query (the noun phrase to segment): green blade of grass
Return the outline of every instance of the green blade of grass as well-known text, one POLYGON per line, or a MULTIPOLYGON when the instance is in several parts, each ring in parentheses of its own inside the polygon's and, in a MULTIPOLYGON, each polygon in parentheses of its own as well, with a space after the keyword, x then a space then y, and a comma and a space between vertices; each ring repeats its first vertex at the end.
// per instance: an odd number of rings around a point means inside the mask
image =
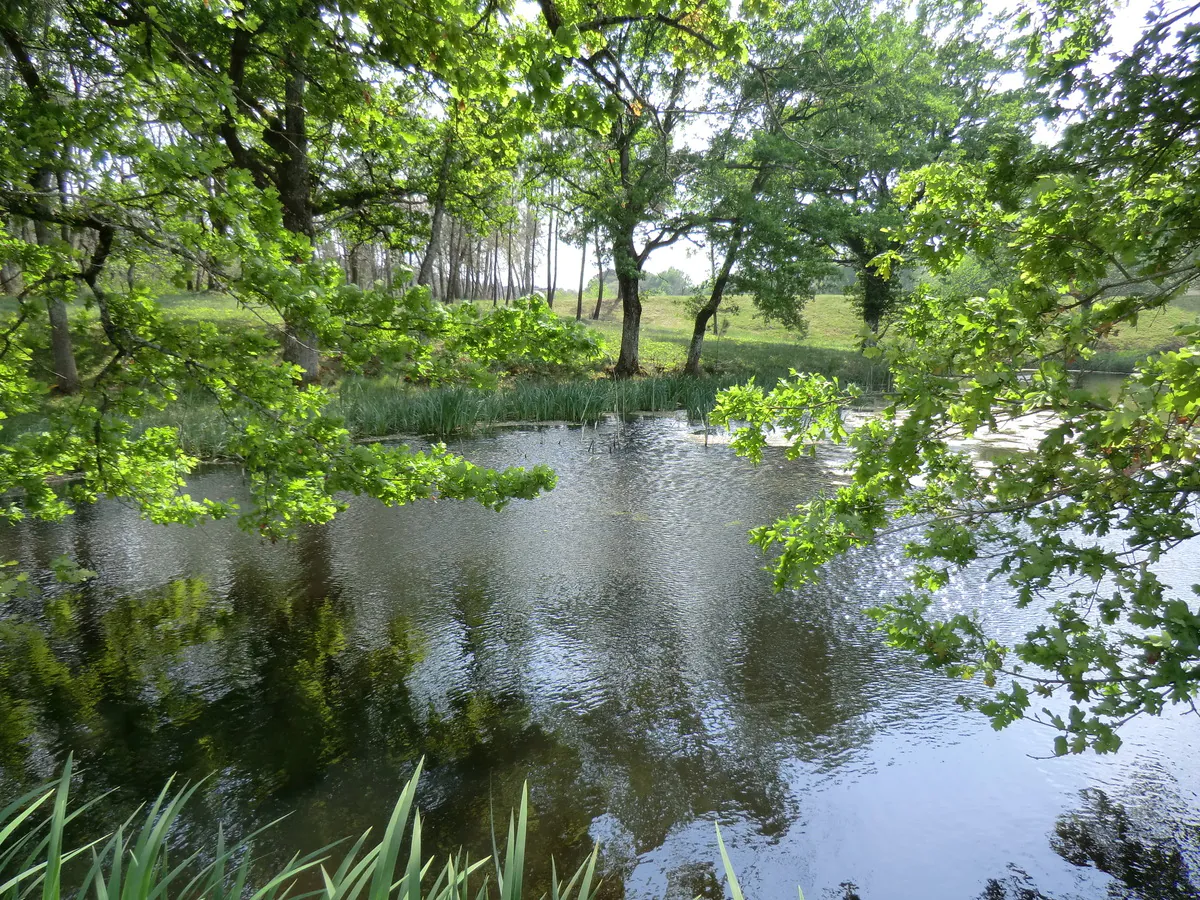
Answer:
POLYGON ((726 849, 721 833, 719 825, 715 823, 716 834, 725 873, 730 886, 733 900, 744 900, 744 896, 726 849))
POLYGON ((386 900, 390 892, 400 846, 414 800, 418 782, 423 768, 423 759, 417 763, 413 774, 405 786, 394 808, 379 849, 379 856, 372 881, 370 895, 371 900, 386 900))

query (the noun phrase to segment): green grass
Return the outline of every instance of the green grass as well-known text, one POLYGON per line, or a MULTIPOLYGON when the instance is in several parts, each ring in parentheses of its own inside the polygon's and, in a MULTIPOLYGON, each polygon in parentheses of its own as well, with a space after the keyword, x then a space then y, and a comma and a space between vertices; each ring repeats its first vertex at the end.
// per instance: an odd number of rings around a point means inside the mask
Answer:
POLYGON ((231 325, 236 324, 255 327, 278 326, 283 320, 270 308, 239 305, 231 296, 213 292, 161 294, 156 298, 161 307, 171 316, 182 321, 195 322, 209 322, 220 325, 231 325))
MULTIPOLYGON (((720 311, 721 339, 710 334, 706 337, 702 362, 707 367, 748 371, 777 367, 805 369, 813 348, 855 353, 862 323, 849 298, 839 295, 818 295, 806 308, 808 331, 802 337, 756 316, 748 298, 731 297, 738 312, 720 311)), ((1188 295, 1176 299, 1161 310, 1144 314, 1136 326, 1114 330, 1099 346, 1091 368, 1110 368, 1114 371, 1128 371, 1141 359, 1152 352, 1182 346, 1174 331, 1178 326, 1195 322, 1200 314, 1200 297, 1188 295)), ((642 336, 644 367, 668 368, 682 364, 693 326, 683 303, 684 298, 656 296, 643 298, 642 336)), ((606 300, 600 321, 592 324, 615 346, 619 344, 621 314, 617 302, 606 300)))
MULTIPOLYGON (((731 296, 718 314, 722 337, 709 334, 705 341, 704 365, 757 368, 762 364, 772 367, 803 364, 804 352, 812 348, 855 352, 861 321, 847 296, 821 293, 806 306, 807 334, 798 335, 775 323, 768 323, 758 316, 748 298, 731 296)), ((655 370, 681 366, 693 326, 682 297, 648 296, 643 298, 642 355, 644 364, 655 370)), ((1179 325, 1194 322, 1200 313, 1200 296, 1179 297, 1162 310, 1144 315, 1136 327, 1122 329, 1109 335, 1099 348, 1102 353, 1121 358, 1179 345, 1172 331, 1179 325)), ((163 293, 156 299, 170 315, 185 321, 205 321, 223 325, 262 327, 279 324, 278 316, 268 309, 243 307, 226 294, 202 293, 163 293)), ((588 319, 595 298, 585 299, 585 324, 597 329, 614 349, 619 345, 621 318, 619 302, 607 297, 599 321, 588 319)), ((555 310, 565 317, 574 317, 574 295, 560 294, 555 310)), ((95 312, 79 306, 73 316, 88 324, 95 319, 95 312)), ((0 297, 0 314, 16 311, 16 302, 12 297, 0 297)))
POLYGON ((1094 369, 1108 368, 1112 371, 1128 371, 1143 358, 1153 352, 1165 349, 1174 349, 1183 345, 1184 341, 1173 333, 1179 326, 1195 323, 1200 312, 1200 298, 1190 297, 1179 298, 1160 310, 1142 314, 1136 326, 1115 329, 1098 345, 1096 357, 1088 366, 1094 369))
MULTIPOLYGON (((280 317, 267 307, 250 307, 242 305, 228 295, 212 292, 194 293, 167 293, 156 295, 156 301, 172 318, 187 322, 209 322, 220 325, 242 325, 252 327, 274 326, 281 323, 280 317)), ((71 315, 73 328, 87 329, 98 325, 98 315, 96 309, 80 303, 72 307, 71 315)), ((0 295, 0 315, 14 313, 17 309, 17 302, 14 297, 0 295)))
MULTIPOLYGON (((805 368, 809 352, 815 349, 857 353, 857 335, 862 323, 848 299, 839 295, 818 295, 807 308, 809 327, 806 335, 800 335, 776 323, 766 322, 756 314, 748 298, 732 297, 718 313, 720 336, 712 335, 711 328, 704 342, 702 365, 710 370, 752 372, 772 369, 805 368)), ((686 309, 684 297, 648 296, 643 298, 640 346, 641 364, 648 371, 664 371, 681 368, 685 360, 694 322, 686 309)), ((603 335, 614 357, 620 343, 621 311, 616 299, 606 299, 599 321, 585 318, 585 322, 603 335)), ((556 310, 563 316, 573 316, 574 302, 556 304, 556 310)), ((594 299, 584 304, 589 315, 594 299)))
MULTIPOLYGON (((835 351, 856 356, 861 321, 848 297, 824 293, 815 297, 806 308, 807 332, 802 336, 758 316, 748 298, 731 296, 717 316, 722 335, 707 334, 701 365, 711 373, 749 375, 796 369, 822 371, 829 366, 829 357, 813 351, 835 351)), ((1092 367, 1126 371, 1148 353, 1180 345, 1173 332, 1178 325, 1194 322, 1200 313, 1200 297, 1186 296, 1177 299, 1162 310, 1144 315, 1138 325, 1113 332, 1100 346, 1092 367)), ((671 372, 682 368, 693 326, 682 297, 649 296, 643 298, 641 357, 643 369, 649 373, 671 372)), ((280 321, 270 310, 240 306, 233 298, 217 293, 171 293, 160 295, 158 301, 171 316, 186 321, 206 321, 222 326, 269 327, 280 321)), ((599 321, 586 318, 595 302, 585 298, 585 323, 601 332, 613 360, 620 346, 621 308, 615 298, 606 299, 599 321)), ((575 297, 563 293, 555 307, 561 316, 573 318, 575 297)), ((94 321, 94 311, 79 309, 75 314, 81 338, 94 321)), ((0 297, 0 313, 15 309, 15 300, 0 297)), ((846 363, 846 372, 856 371, 856 364, 846 363)))
MULTIPOLYGON (((521 900, 526 893, 524 882, 529 811, 527 786, 523 791, 519 811, 510 815, 507 839, 475 861, 459 852, 436 870, 422 852, 422 819, 415 801, 420 765, 401 793, 383 834, 375 841, 369 831, 357 839, 293 857, 282 868, 257 880, 251 877, 256 833, 245 841, 228 844, 221 830, 210 836, 211 846, 182 857, 174 843, 183 827, 181 816, 198 785, 174 789, 169 782, 152 805, 102 836, 76 844, 71 840, 72 822, 88 805, 71 808, 69 793, 72 764, 69 758, 58 781, 23 796, 0 811, 0 900, 18 900, 39 895, 43 900, 93 896, 101 900, 281 900, 314 883, 321 887, 298 895, 333 900, 492 900, 521 900), (80 873, 68 883, 67 871, 80 873)), ((549 900, 592 900, 599 885, 595 879, 598 845, 567 881, 559 878, 552 862, 549 900)))
MULTIPOLYGON (((800 337, 780 324, 765 321, 756 313, 749 298, 737 296, 729 297, 718 313, 722 329, 730 337, 788 343, 803 343, 807 345, 837 349, 853 349, 856 344, 855 337, 861 327, 861 321, 849 300, 841 295, 823 294, 818 296, 805 308, 809 326, 807 336, 800 337)), ((693 319, 686 309, 684 297, 652 295, 643 297, 642 333, 655 332, 685 339, 690 339, 693 319)), ((621 316, 620 304, 614 299, 606 299, 599 322, 586 321, 607 335, 619 336, 621 316)), ((569 309, 558 308, 561 315, 573 315, 573 303, 569 309)), ((589 311, 593 303, 584 302, 589 311)))

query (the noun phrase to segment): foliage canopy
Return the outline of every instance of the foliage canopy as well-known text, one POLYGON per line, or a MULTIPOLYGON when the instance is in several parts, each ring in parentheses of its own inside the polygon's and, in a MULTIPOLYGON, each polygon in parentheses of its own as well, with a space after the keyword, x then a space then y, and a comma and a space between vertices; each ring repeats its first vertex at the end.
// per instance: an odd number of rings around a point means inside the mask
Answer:
MULTIPOLYGON (((422 154, 442 139, 438 111, 449 109, 477 164, 459 176, 459 194, 482 190, 481 180, 513 164, 515 139, 528 132, 542 85, 562 82, 563 52, 552 35, 510 25, 504 5, 450 1, 403 16, 392 3, 283 0, 244 3, 16 0, 0 5, 0 38, 5 66, 0 98, 0 262, 21 274, 14 310, 0 328, 0 516, 56 519, 102 495, 130 500, 157 522, 189 522, 241 512, 243 524, 274 537, 299 524, 325 522, 344 505, 343 493, 362 493, 393 504, 424 497, 473 498, 493 507, 553 486, 548 469, 483 470, 444 450, 357 444, 326 408, 332 389, 321 386, 321 364, 341 372, 385 366, 412 380, 486 379, 491 365, 568 363, 595 355, 596 343, 531 300, 483 318, 471 307, 452 312, 431 301, 425 288, 348 285, 337 266, 314 252, 328 230, 374 236, 388 246, 409 249, 425 227, 412 204, 429 189, 422 154), (176 431, 142 423, 188 391, 205 393, 237 433, 229 453, 246 471, 253 497, 249 508, 183 494, 186 477, 199 462, 182 451, 176 431), (263 328, 232 331, 168 316, 146 286, 117 276, 137 264, 174 272, 198 271, 261 318, 263 328), (47 309, 55 356, 48 372, 45 359, 47 309)), ((584 97, 574 105, 579 116, 604 114, 584 97)))

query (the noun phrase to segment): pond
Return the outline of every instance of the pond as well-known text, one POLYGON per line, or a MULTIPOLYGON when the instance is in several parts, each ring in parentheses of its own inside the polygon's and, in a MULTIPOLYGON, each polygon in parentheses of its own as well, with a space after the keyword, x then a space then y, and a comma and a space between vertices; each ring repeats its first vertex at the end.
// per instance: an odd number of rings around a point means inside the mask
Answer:
MULTIPOLYGON (((600 841, 606 898, 721 897, 713 823, 718 820, 749 898, 860 897, 864 900, 1200 896, 1200 721, 1177 712, 1128 725, 1116 756, 1048 759, 1052 734, 1024 723, 999 733, 955 702, 968 685, 948 681, 884 646, 860 611, 901 587, 901 547, 889 544, 836 562, 821 585, 777 593, 745 533, 837 479, 837 458, 789 461, 774 447, 756 469, 675 417, 505 432, 458 446, 473 461, 495 465, 548 463, 559 472, 558 489, 495 514, 468 503, 430 503, 392 510, 363 500, 328 527, 307 529, 296 542, 268 545, 223 522, 194 529, 152 526, 118 503, 100 503, 58 525, 30 524, 0 532, 0 556, 42 566, 67 553, 100 576, 73 592, 48 587, 49 603, 17 602, 0 622, 0 792, 52 775, 70 750, 83 767, 78 794, 113 793, 89 812, 96 831, 155 795, 169 776, 202 781, 179 842, 203 842, 217 826, 239 835, 292 811, 256 844, 269 863, 382 823, 418 758, 427 760, 420 801, 430 850, 490 852, 492 817, 501 831, 526 779, 531 790, 531 879, 544 887, 550 855, 572 869, 600 841)), ((956 578, 945 602, 983 611, 992 628, 1010 635, 1023 625, 1004 584, 986 583, 983 569, 956 578)), ((194 481, 192 493, 226 497, 239 493, 237 471, 216 467, 194 481)), ((1181 584, 1200 579, 1200 559, 1186 547, 1169 561, 1168 574, 1181 584)))

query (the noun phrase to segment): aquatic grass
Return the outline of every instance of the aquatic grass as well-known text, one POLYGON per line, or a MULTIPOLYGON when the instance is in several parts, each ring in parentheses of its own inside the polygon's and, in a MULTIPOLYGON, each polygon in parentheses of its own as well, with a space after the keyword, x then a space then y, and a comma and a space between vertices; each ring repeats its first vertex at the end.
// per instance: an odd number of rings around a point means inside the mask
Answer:
POLYGON ((211 396, 200 391, 186 391, 181 394, 179 402, 173 403, 163 410, 149 413, 141 418, 138 423, 139 431, 145 428, 167 426, 175 428, 179 434, 182 447, 187 453, 205 459, 219 459, 226 458, 234 427, 211 396))
POLYGON ((493 392, 458 386, 409 390, 369 380, 344 383, 333 408, 356 436, 367 437, 397 434, 419 434, 441 437, 488 429, 504 423, 549 422, 593 423, 606 414, 628 415, 636 413, 686 410, 690 418, 699 420, 712 409, 716 392, 740 380, 734 375, 694 379, 677 376, 661 376, 618 382, 606 379, 520 382, 493 392))
MULTIPOLYGON (((211 854, 196 850, 172 860, 172 833, 181 826, 182 815, 200 784, 174 788, 169 780, 148 809, 137 812, 107 835, 67 850, 67 828, 91 803, 70 810, 71 760, 69 756, 58 781, 27 793, 0 810, 0 900, 63 900, 67 898, 112 900, 305 900, 491 900, 493 883, 497 900, 524 900, 529 816, 528 785, 523 786, 519 810, 510 813, 503 854, 493 831, 491 856, 473 860, 461 851, 448 857, 430 884, 427 879, 435 859, 422 856, 422 818, 415 801, 423 766, 420 762, 402 790, 379 842, 372 845, 370 828, 339 854, 336 843, 304 855, 298 853, 256 885, 251 882, 255 840, 276 823, 269 824, 244 840, 228 845, 219 825, 211 854), (64 866, 80 856, 92 862, 72 887, 63 885, 64 866), (301 879, 315 875, 320 879, 318 888, 301 891, 301 879), (49 806, 49 817, 37 818, 49 806)), ((552 857, 549 891, 540 900, 594 900, 600 885, 595 877, 600 848, 598 844, 567 880, 560 879, 552 857)), ((715 837, 733 900, 745 900, 718 824, 715 837)))
POLYGON ((1157 351, 1131 350, 1100 350, 1095 353, 1079 366, 1080 370, 1087 373, 1104 374, 1130 374, 1150 356, 1157 351))
MULTIPOLYGON (((750 371, 734 369, 692 378, 675 373, 625 380, 601 378, 561 380, 519 380, 492 391, 463 386, 420 388, 385 379, 346 378, 340 386, 333 408, 356 436, 365 438, 402 434, 418 434, 444 438, 492 428, 504 423, 552 422, 593 423, 606 414, 629 415, 641 412, 686 411, 691 420, 700 421, 712 410, 717 392, 754 376, 759 383, 772 385, 789 372, 784 366, 750 371)), ((817 371, 846 383, 857 383, 870 393, 887 387, 887 369, 846 351, 815 350, 803 371, 817 371)))
MULTIPOLYGON (((523 900, 528 824, 528 785, 523 788, 518 817, 511 816, 503 857, 493 835, 493 855, 473 861, 461 851, 448 857, 431 882, 427 878, 435 860, 422 856, 422 823, 415 801, 422 767, 419 763, 397 800, 381 839, 372 845, 369 829, 339 854, 336 843, 304 855, 298 853, 256 885, 251 883, 255 839, 273 824, 234 844, 228 844, 219 826, 211 853, 196 850, 173 860, 171 837, 200 784, 175 789, 169 781, 149 808, 135 814, 106 835, 67 851, 67 827, 89 804, 69 810, 72 762, 69 757, 59 780, 16 799, 0 812, 0 900, 58 900, 93 897, 98 900, 282 900, 286 897, 328 900, 491 900, 493 883, 498 900, 523 900), (75 885, 65 887, 62 876, 65 864, 80 856, 92 860, 75 885), (319 887, 300 892, 302 878, 319 876, 319 887), (48 805, 51 815, 38 820, 48 805)), ((549 900, 594 900, 599 884, 594 878, 599 852, 598 844, 568 880, 560 880, 552 858, 549 900)))
MULTIPOLYGON (((345 377, 337 387, 331 411, 342 418, 354 436, 363 439, 403 435, 422 435, 435 438, 470 435, 506 424, 556 422, 591 424, 608 414, 623 416, 639 413, 685 411, 691 421, 703 421, 713 407, 717 391, 752 378, 767 387, 789 374, 768 347, 754 365, 731 364, 696 379, 668 373, 620 381, 602 377, 563 379, 525 379, 513 381, 493 390, 461 385, 418 387, 393 378, 345 377)), ((226 457, 232 427, 206 393, 188 390, 164 412, 149 414, 140 423, 145 427, 167 425, 178 428, 185 451, 208 460, 226 457)), ((878 393, 889 389, 889 373, 883 365, 847 351, 805 347, 804 359, 795 368, 836 378, 844 384, 855 383, 867 393, 878 393)), ((1099 354, 1088 362, 1087 372, 1129 373, 1142 357, 1115 353, 1099 354)), ((42 416, 14 417, 7 425, 15 430, 35 430, 43 420, 42 416)))
POLYGON ((714 823, 717 841, 722 862, 733 900, 745 900, 744 895, 727 851, 721 832, 719 823, 714 823))
MULTIPOLYGON (((745 900, 745 896, 738 879, 733 865, 724 842, 719 823, 714 823, 716 838, 723 867, 733 900, 745 900)), ((804 900, 804 894, 802 889, 798 884, 798 900, 804 900)))
MULTIPOLYGON (((627 380, 601 378, 518 380, 494 390, 461 385, 417 387, 392 378, 346 377, 337 387, 331 408, 356 438, 367 439, 404 435, 421 435, 439 439, 490 430, 505 424, 559 422, 590 424, 609 414, 624 416, 642 413, 685 411, 690 421, 703 421, 713 408, 718 391, 753 377, 761 384, 770 385, 789 374, 784 368, 748 373, 738 370, 718 372, 695 378, 670 373, 627 380)), ((207 461, 227 458, 236 423, 230 421, 207 393, 190 389, 164 411, 148 413, 138 421, 139 429, 168 426, 178 430, 184 451, 207 461)), ((814 360, 814 368, 843 381, 859 383, 869 392, 884 387, 887 373, 848 362, 841 351, 826 351, 814 360)), ((5 423, 14 430, 36 430, 45 423, 38 415, 5 423)))

